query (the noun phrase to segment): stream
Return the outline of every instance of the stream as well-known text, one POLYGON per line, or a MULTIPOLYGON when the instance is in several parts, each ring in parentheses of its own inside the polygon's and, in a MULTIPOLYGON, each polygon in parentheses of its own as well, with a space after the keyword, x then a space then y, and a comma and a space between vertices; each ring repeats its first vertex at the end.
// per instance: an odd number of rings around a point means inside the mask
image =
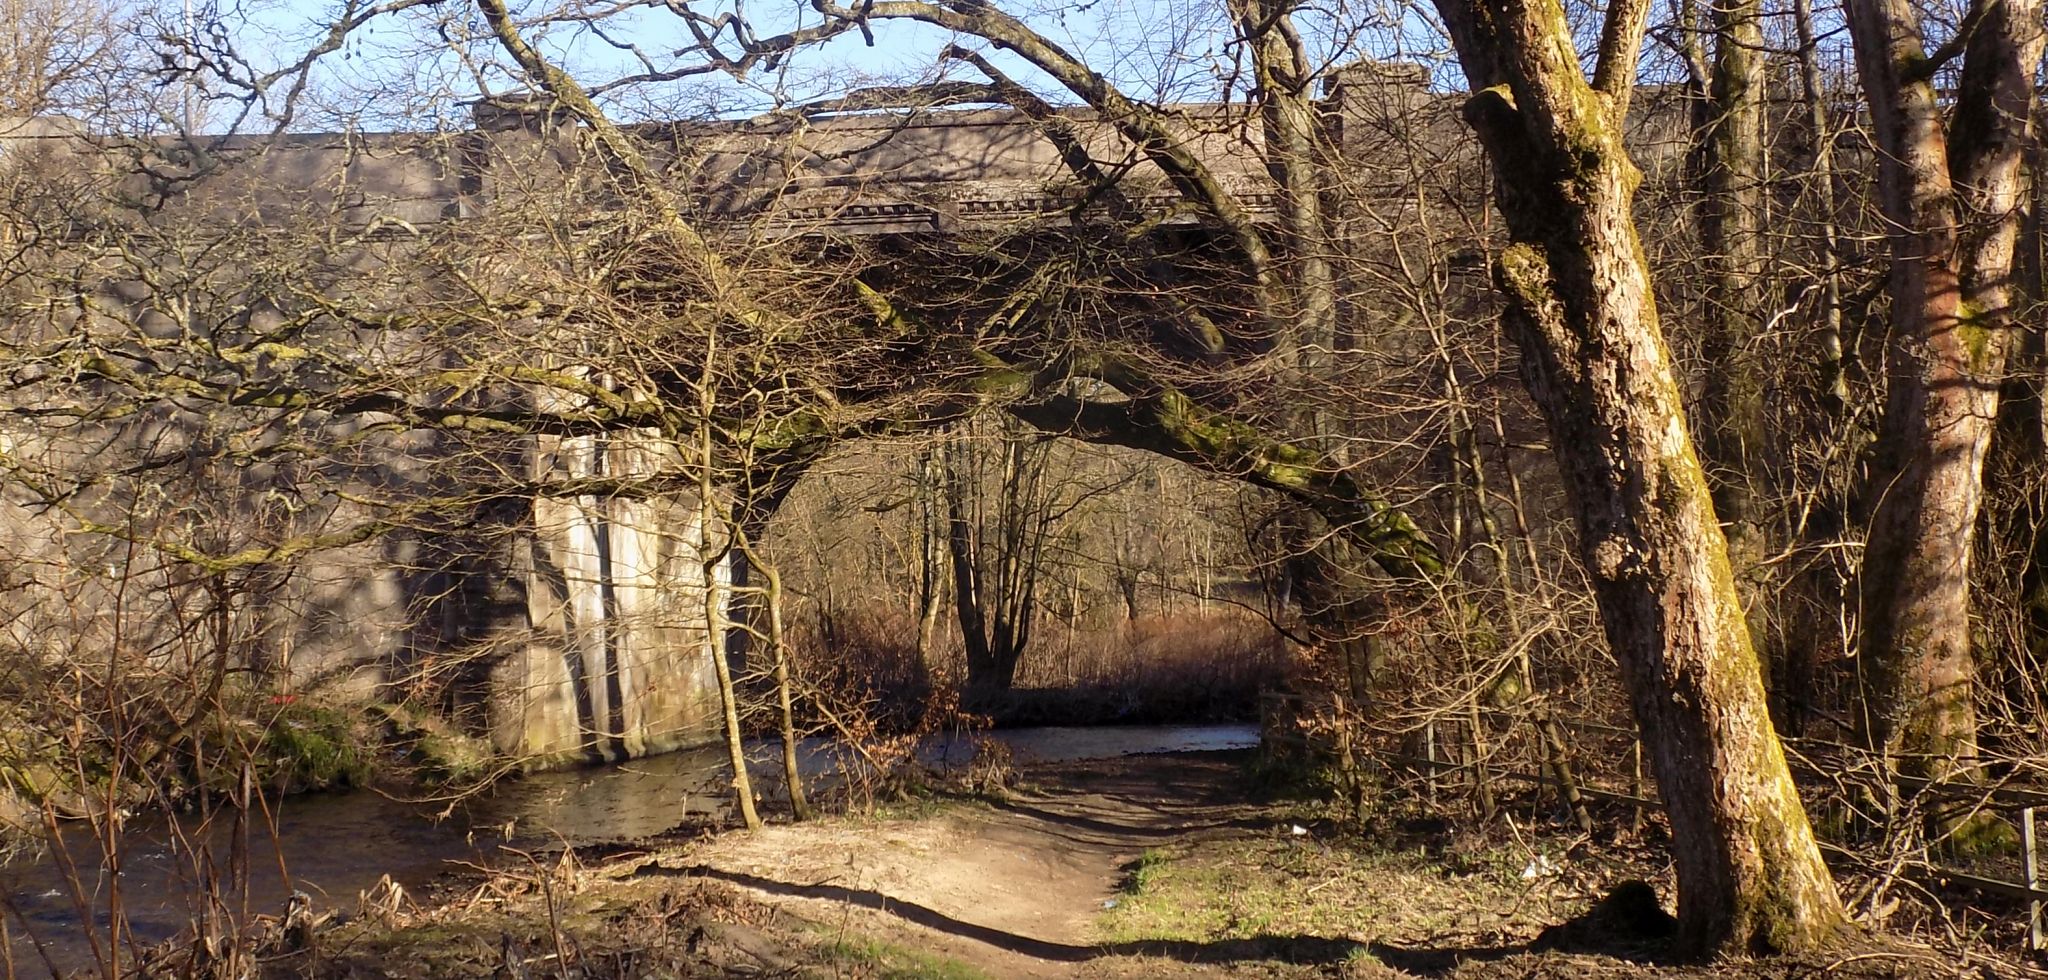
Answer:
MULTIPOLYGON (((245 833, 223 825, 202 832, 159 816, 136 817, 123 828, 116 849, 119 872, 111 873, 100 844, 82 824, 65 829, 63 851, 24 856, 0 869, 0 884, 10 906, 5 917, 15 969, 31 977, 51 970, 94 972, 93 939, 107 934, 116 882, 121 910, 135 939, 146 945, 171 938, 184 928, 203 899, 193 841, 203 841, 215 867, 224 869, 237 851, 247 854, 246 892, 232 892, 234 906, 251 914, 279 914, 294 890, 313 896, 315 910, 349 910, 385 877, 412 891, 462 863, 500 863, 517 857, 505 847, 527 850, 656 836, 697 815, 717 814, 730 805, 725 747, 713 745, 605 766, 539 774, 511 781, 443 816, 444 806, 398 801, 370 792, 311 794, 272 801, 274 820, 252 819, 245 833)), ((1016 763, 1054 763, 1149 753, 1238 749, 1257 745, 1255 725, 1053 727, 997 730, 981 736, 1008 745, 1016 763)), ((921 746, 920 757, 933 768, 963 767, 974 751, 966 736, 944 736, 921 746)), ((749 746, 759 794, 780 795, 779 744, 763 741, 749 746)), ((834 744, 818 738, 803 744, 799 764, 808 779, 826 779, 837 770, 834 744)))

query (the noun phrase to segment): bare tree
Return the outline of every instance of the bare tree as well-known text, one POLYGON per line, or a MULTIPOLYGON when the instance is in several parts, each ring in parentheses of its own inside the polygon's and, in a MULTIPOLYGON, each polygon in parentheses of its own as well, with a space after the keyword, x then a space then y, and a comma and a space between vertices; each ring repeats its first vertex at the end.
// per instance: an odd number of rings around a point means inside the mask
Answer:
POLYGON ((1057 517, 1057 478, 1047 476, 1048 453, 1043 438, 1017 432, 1014 424, 1002 425, 992 437, 968 433, 954 439, 945 449, 945 486, 947 542, 954 583, 955 611, 965 646, 968 690, 979 696, 997 695, 1011 689, 1019 662, 1030 647, 1039 613, 1039 589, 1057 517))
POLYGON ((18 0, 0 11, 0 77, 10 80, 0 88, 0 117, 28 117, 48 113, 96 108, 105 105, 79 89, 89 89, 99 75, 112 73, 124 51, 124 26, 120 7, 102 0, 18 0))

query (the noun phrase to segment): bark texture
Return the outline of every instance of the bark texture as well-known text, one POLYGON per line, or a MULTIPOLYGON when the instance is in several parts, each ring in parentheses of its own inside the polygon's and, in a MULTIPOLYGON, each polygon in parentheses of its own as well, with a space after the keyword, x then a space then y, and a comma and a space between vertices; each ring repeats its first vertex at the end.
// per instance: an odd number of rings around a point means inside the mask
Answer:
POLYGON ((1976 0, 1954 45, 1929 55, 1917 7, 1908 0, 1854 0, 1846 9, 1878 147, 1880 198, 1890 230, 1891 377, 1862 575, 1864 727, 1868 743, 1904 775, 1937 778, 1971 774, 1976 758, 1975 669, 1971 643, 1969 578, 1987 454, 2010 340, 2015 248, 2024 197, 2020 166, 2030 128, 2034 74, 2041 52, 2041 0, 1976 0), (1952 121, 1946 121, 1933 81, 1934 71, 1959 53, 1965 59, 1952 121))
POLYGON ((1691 441, 1630 210, 1639 177, 1619 138, 1643 29, 1644 7, 1624 0, 1610 6, 1594 80, 1584 78, 1564 10, 1555 0, 1438 0, 1475 93, 1466 110, 1495 167, 1499 203, 1512 241, 1495 261, 1505 329, 1520 348, 1525 381, 1551 428, 1609 642, 1651 756, 1671 823, 1682 941, 1698 953, 1807 949, 1828 942, 1844 927, 1845 917, 1769 720, 1759 667, 1743 617, 1707 481, 1691 441))
POLYGON ((1708 334, 1703 353, 1714 374, 1701 402, 1701 448, 1710 468, 1717 512, 1734 534, 1756 535, 1750 497, 1761 474, 1766 428, 1760 373, 1746 365, 1747 350, 1761 327, 1765 158, 1763 120, 1765 89, 1763 40, 1757 0, 1718 0, 1712 7, 1715 44, 1708 100, 1701 233, 1708 270, 1708 334))

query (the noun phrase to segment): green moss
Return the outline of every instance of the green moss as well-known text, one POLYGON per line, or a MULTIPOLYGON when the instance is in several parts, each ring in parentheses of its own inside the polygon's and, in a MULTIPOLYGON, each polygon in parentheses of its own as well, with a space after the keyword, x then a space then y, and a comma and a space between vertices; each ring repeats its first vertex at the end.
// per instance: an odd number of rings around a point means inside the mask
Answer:
POLYGON ((475 782, 489 775, 495 768, 496 756, 484 740, 461 732, 442 718, 398 704, 375 704, 367 709, 370 716, 381 724, 383 739, 401 752, 416 778, 433 785, 461 785, 475 782))
POLYGON ((1503 251, 1496 259, 1496 273, 1501 285, 1532 317, 1551 305, 1550 266, 1546 255, 1540 247, 1527 243, 1516 243, 1503 251))
POLYGON ((971 389, 977 393, 987 395, 999 395, 1027 390, 1032 380, 1031 374, 1013 367, 983 352, 976 352, 977 360, 981 361, 984 371, 972 382, 971 389))
POLYGON ((309 790, 366 785, 370 780, 374 755, 369 745, 370 739, 351 711, 298 700, 284 705, 262 730, 255 761, 267 784, 295 789, 309 790))
POLYGON ((1967 301, 1960 303, 1957 315, 1955 329, 1965 351, 1969 368, 1978 372, 1989 368, 1997 332, 1996 325, 1988 321, 1983 311, 1967 301))
POLYGON ((1306 497, 1336 497, 1353 506, 1357 518, 1344 522, 1346 534, 1370 548, 1373 560, 1391 574, 1402 577, 1432 578, 1443 573, 1443 562, 1412 519, 1345 475, 1330 475, 1327 461, 1320 453, 1276 441, 1249 424, 1201 408, 1183 394, 1169 389, 1154 397, 1151 415, 1167 436, 1161 451, 1177 458, 1192 459, 1216 472, 1251 475, 1260 484, 1306 497))
POLYGON ((2008 821, 1994 813, 1980 811, 1959 822, 1950 832, 1943 846, 1943 850, 1959 858, 1980 858, 2017 855, 2021 846, 2021 838, 2017 829, 2008 821))
POLYGON ((203 793, 234 794, 240 789, 245 768, 252 772, 257 783, 271 791, 304 792, 371 785, 375 777, 381 737, 355 703, 323 701, 311 695, 278 694, 247 688, 224 693, 220 708, 199 730, 189 751, 177 753, 190 761, 185 788, 203 793))

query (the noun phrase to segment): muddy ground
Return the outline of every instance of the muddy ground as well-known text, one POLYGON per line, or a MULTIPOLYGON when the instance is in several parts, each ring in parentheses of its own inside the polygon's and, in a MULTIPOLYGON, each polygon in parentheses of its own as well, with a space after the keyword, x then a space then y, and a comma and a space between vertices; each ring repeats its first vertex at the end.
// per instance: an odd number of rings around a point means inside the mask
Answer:
POLYGON ((1604 977, 2039 976, 1995 951, 1885 939, 1821 958, 1691 967, 1658 962, 1659 940, 1629 929, 1578 929, 1558 951, 1544 929, 1581 913, 1620 880, 1643 878, 1668 895, 1668 872, 1654 848, 1615 843, 1573 855, 1527 823, 1508 819, 1488 838, 1462 837, 1441 823, 1384 819, 1347 833, 1311 803, 1257 800, 1243 754, 1205 752, 1026 768, 996 797, 937 796, 884 813, 523 858, 493 874, 462 877, 425 902, 393 901, 317 931, 310 950, 270 958, 264 972, 281 976, 360 977, 755 976, 924 978, 1207 977, 1604 977))

